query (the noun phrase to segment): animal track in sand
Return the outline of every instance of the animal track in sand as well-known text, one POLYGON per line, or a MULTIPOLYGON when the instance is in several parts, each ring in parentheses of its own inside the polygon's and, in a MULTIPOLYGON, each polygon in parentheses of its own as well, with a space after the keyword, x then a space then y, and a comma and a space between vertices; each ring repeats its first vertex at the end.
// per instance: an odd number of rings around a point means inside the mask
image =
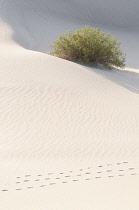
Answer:
POLYGON ((35 187, 26 187, 29 189, 33 189, 35 187))
POLYGON ((2 192, 7 192, 8 190, 7 189, 3 189, 2 192))
MULTIPOLYGON (((109 178, 113 178, 117 176, 122 177, 126 176, 126 175, 130 176, 134 176, 139 174, 139 170, 138 172, 135 167, 131 167, 133 166, 127 162, 123 162, 119 163, 120 162, 113 164, 99 165, 92 167, 85 168, 81 168, 77 170, 73 170, 54 173, 50 172, 45 174, 41 174, 41 173, 36 175, 32 174, 27 174, 23 176, 17 176, 16 179, 15 184, 21 187, 17 188, 15 187, 16 192, 25 189, 31 189, 39 187, 42 188, 48 185, 56 185, 57 183, 66 184, 74 182, 85 181, 87 181, 95 179, 109 178), (31 186, 27 186, 28 183, 32 183, 31 186), (26 177, 28 179, 23 179, 26 177), (35 175, 36 179, 34 177, 35 175), (36 178, 39 177, 38 179, 36 178)), ((5 192, 9 191, 9 189, 4 188, 0 191, 5 192)))
POLYGON ((47 185, 42 185, 39 187, 45 187, 47 185))

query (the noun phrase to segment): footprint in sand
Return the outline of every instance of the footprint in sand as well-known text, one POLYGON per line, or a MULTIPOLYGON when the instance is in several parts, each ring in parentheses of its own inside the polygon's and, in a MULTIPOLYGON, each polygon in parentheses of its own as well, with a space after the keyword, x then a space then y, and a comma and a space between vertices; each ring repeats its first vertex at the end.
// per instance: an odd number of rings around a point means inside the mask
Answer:
POLYGON ((39 187, 45 187, 47 185, 42 185, 39 187))
POLYGON ((35 188, 33 187, 26 187, 29 189, 35 188))

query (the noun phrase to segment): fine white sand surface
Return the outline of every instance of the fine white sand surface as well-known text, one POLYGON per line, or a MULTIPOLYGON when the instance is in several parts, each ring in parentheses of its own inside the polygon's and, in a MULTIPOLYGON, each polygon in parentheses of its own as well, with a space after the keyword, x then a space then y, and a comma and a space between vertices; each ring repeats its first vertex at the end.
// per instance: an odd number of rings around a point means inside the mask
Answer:
POLYGON ((139 204, 138 198, 139 192, 139 67, 139 0, 129 0, 69 0, 0 0, 0 210, 139 210, 139 204), (46 54, 51 51, 50 46, 57 37, 68 30, 74 31, 85 25, 91 25, 111 34, 121 41, 121 49, 126 52, 127 57, 125 69, 102 70, 81 65, 46 54))

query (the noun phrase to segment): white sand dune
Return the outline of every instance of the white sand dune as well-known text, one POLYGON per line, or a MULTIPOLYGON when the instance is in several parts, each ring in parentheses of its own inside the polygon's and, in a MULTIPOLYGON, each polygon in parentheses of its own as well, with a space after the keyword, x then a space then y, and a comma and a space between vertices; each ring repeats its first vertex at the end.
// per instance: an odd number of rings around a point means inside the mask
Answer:
POLYGON ((139 47, 139 15, 138 11, 139 1, 99 0, 95 1, 89 0, 84 1, 74 0, 70 1, 54 0, 0 0, 0 127, 0 209, 5 210, 66 210, 70 209, 83 210, 139 210, 139 205, 138 201, 139 187, 139 118, 139 61, 138 57, 139 47), (58 35, 69 30, 75 31, 84 25, 90 25, 101 29, 117 37, 122 43, 122 48, 127 54, 126 70, 104 70, 86 67, 45 54, 50 51, 50 46, 58 35))

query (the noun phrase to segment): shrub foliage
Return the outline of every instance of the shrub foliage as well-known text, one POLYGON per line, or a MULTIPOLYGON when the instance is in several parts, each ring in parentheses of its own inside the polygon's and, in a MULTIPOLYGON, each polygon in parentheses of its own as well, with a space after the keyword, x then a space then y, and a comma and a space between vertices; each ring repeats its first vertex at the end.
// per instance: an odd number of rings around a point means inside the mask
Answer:
POLYGON ((108 33, 103 32, 97 28, 93 28, 89 26, 86 26, 78 30, 74 34, 70 31, 66 33, 59 36, 58 40, 55 41, 53 47, 52 45, 53 50, 54 51, 49 54, 65 59, 72 61, 79 62, 86 64, 93 65, 93 66, 102 65, 110 69, 114 66, 124 68, 125 64, 125 53, 119 49, 121 43, 115 37, 108 33))

